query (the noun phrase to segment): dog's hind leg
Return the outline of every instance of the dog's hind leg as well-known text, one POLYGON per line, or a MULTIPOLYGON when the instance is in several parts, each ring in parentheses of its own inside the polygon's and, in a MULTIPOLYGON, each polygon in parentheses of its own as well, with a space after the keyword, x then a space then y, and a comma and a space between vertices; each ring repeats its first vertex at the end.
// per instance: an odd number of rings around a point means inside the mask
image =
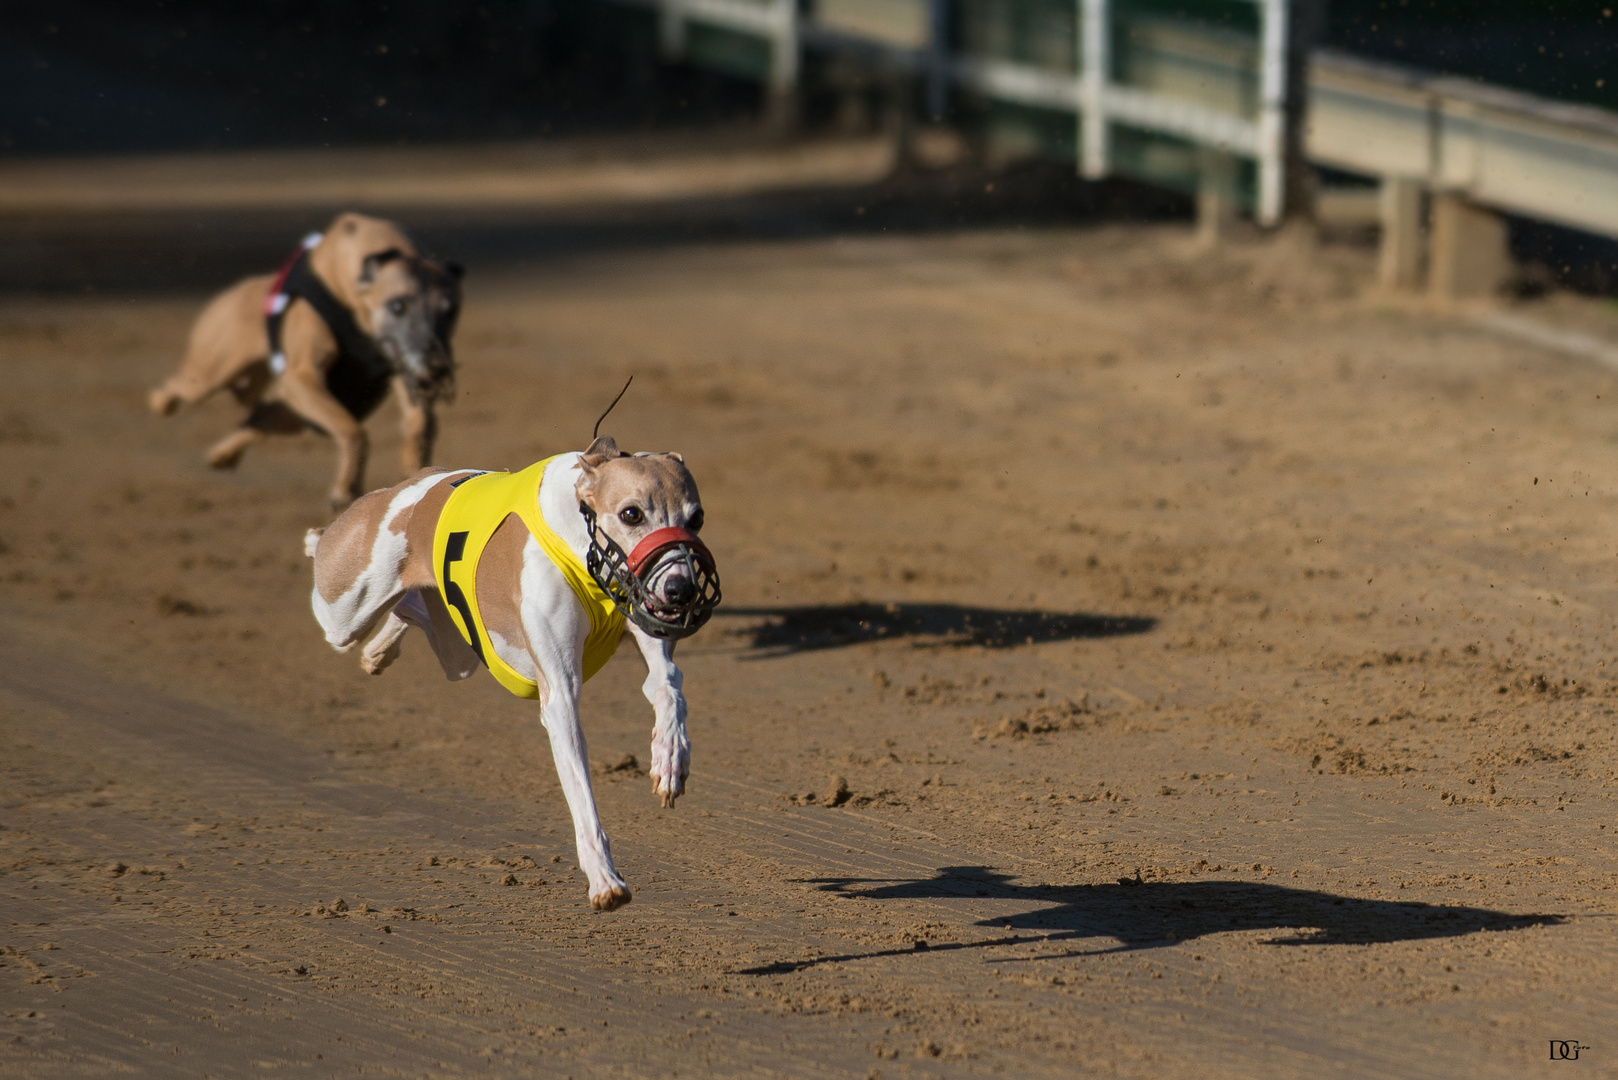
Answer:
POLYGON ((323 372, 313 367, 288 369, 273 390, 285 406, 330 437, 338 450, 338 461, 329 495, 333 508, 345 508, 361 495, 369 445, 364 427, 326 388, 323 372))
POLYGON ((221 385, 196 379, 187 372, 181 371, 150 392, 148 402, 151 411, 160 416, 169 416, 188 406, 193 405, 210 396, 219 389, 221 385))
POLYGON ((400 641, 411 626, 395 613, 390 611, 379 630, 366 644, 361 653, 361 668, 369 674, 378 676, 400 656, 400 641))
POLYGON ((264 432, 245 425, 236 429, 208 449, 205 456, 206 463, 213 469, 233 469, 238 465, 241 457, 247 448, 264 437, 264 432))
POLYGON ((178 370, 149 394, 149 407, 158 415, 170 415, 185 406, 194 405, 242 377, 250 368, 268 359, 269 347, 262 307, 275 276, 262 275, 242 281, 211 300, 192 327, 185 355, 178 370))
POLYGON ((437 589, 411 588, 393 608, 393 616, 422 631, 448 679, 453 682, 469 678, 483 665, 481 660, 455 626, 437 589))
MULTIPOLYGON (((310 603, 330 645, 344 652, 392 614, 393 607, 416 582, 405 580, 406 561, 411 551, 405 527, 416 504, 431 488, 445 481, 445 473, 433 473, 364 495, 313 540, 314 586, 310 603)), ((311 546, 306 534, 305 551, 311 546)))
POLYGON ((160 416, 168 416, 195 405, 229 386, 244 403, 255 399, 268 379, 261 374, 255 378, 255 374, 267 370, 262 353, 243 352, 239 354, 218 358, 207 358, 209 363, 188 359, 183 367, 150 392, 147 402, 151 411, 160 416))
POLYGON ((216 443, 207 451, 206 459, 211 468, 230 469, 236 467, 246 449, 269 434, 291 434, 306 430, 307 424, 296 414, 277 403, 261 403, 256 405, 240 427, 216 443))

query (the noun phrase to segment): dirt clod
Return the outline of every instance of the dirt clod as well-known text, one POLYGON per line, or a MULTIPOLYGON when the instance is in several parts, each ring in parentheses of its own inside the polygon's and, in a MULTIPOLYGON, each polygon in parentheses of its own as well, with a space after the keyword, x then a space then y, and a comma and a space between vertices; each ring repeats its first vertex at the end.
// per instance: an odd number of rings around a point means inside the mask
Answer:
POLYGON ((199 604, 184 598, 165 594, 158 597, 155 603, 156 608, 160 614, 167 616, 201 617, 210 614, 206 608, 199 604))

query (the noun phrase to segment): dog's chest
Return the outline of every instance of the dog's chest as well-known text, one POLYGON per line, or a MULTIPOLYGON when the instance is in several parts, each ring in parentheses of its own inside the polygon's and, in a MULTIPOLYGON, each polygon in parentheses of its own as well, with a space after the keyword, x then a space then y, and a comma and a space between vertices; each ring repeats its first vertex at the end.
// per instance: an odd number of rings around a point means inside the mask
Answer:
POLYGON ((355 419, 364 420, 381 404, 389 389, 392 372, 385 362, 381 364, 356 357, 344 349, 325 375, 326 389, 355 419))
POLYGON ((476 584, 482 555, 495 532, 510 515, 516 515, 561 575, 589 617, 590 627, 582 658, 582 675, 586 681, 614 654, 627 622, 617 604, 593 581, 582 561, 546 523, 539 507, 539 492, 550 458, 520 472, 474 474, 454 482, 455 489, 441 509, 434 529, 433 568, 436 583, 458 630, 501 684, 519 697, 538 697, 538 684, 507 665, 494 650, 478 604, 476 584))

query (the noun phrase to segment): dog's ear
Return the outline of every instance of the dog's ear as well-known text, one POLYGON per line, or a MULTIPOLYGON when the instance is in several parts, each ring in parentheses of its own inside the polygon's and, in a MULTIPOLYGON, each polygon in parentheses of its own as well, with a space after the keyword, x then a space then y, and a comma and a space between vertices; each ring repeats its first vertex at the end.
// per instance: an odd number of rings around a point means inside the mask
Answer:
POLYGON ((599 436, 583 453, 580 460, 581 468, 587 473, 592 471, 607 461, 624 456, 612 436, 599 436))
POLYGON ((359 281, 362 285, 374 282, 377 271, 384 265, 390 262, 404 257, 404 253, 396 248, 390 248, 383 251, 367 255, 363 261, 359 281))
POLYGON ((444 265, 445 270, 454 281, 459 282, 463 279, 465 271, 464 266, 458 262, 454 261, 447 261, 444 265))
POLYGON ((678 452, 671 451, 666 453, 667 455, 683 465, 684 463, 683 455, 678 452))

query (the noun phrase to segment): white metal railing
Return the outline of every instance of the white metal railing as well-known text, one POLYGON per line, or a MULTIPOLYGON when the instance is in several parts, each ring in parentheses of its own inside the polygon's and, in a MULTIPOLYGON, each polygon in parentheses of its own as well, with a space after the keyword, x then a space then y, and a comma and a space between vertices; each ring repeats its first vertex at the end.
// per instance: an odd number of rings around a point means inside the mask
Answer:
POLYGON ((1431 191, 1457 194, 1485 206, 1609 236, 1618 236, 1618 116, 1604 110, 1552 101, 1456 78, 1442 77, 1322 50, 1312 56, 1306 145, 1309 158, 1322 164, 1375 177, 1417 181, 1431 191))
POLYGON ((756 36, 769 43, 771 53, 768 80, 773 87, 786 89, 796 82, 799 62, 798 23, 795 0, 650 0, 646 5, 658 9, 660 42, 664 55, 672 60, 684 56, 687 22, 698 21, 756 36))
POLYGON ((1107 0, 1080 0, 1080 54, 1079 69, 1080 109, 1079 122, 1081 143, 1079 153, 1081 174, 1091 179, 1099 179, 1107 175, 1110 166, 1106 126, 1102 121, 1106 111, 1106 89, 1111 68, 1110 51, 1111 35, 1106 32, 1109 24, 1107 0), (1089 124, 1082 123, 1085 116, 1091 117, 1093 122, 1089 124))
POLYGON ((796 0, 615 0, 653 9, 657 13, 663 50, 670 59, 684 56, 687 30, 693 21, 768 41, 770 62, 764 77, 773 90, 788 91, 797 81, 801 49, 855 47, 876 52, 928 78, 928 108, 935 115, 942 113, 946 83, 953 82, 993 100, 1074 114, 1078 167, 1085 177, 1101 178, 1114 170, 1108 130, 1115 122, 1254 160, 1256 167, 1256 216, 1262 223, 1276 223, 1282 215, 1286 84, 1287 0, 1245 0, 1258 8, 1259 32, 1249 45, 1257 66, 1257 95, 1252 107, 1212 104, 1205 82, 1247 79, 1242 59, 1220 58, 1192 23, 1179 26, 1180 47, 1167 38, 1156 44, 1168 70, 1191 62, 1214 71, 1202 80, 1165 75, 1142 85, 1126 85, 1113 78, 1114 0, 1074 0, 1077 70, 952 52, 945 41, 947 0, 821 0, 814 15, 799 15, 796 0))
POLYGON ((1102 94, 1104 115, 1132 126, 1173 135, 1240 155, 1259 159, 1262 165, 1265 154, 1265 130, 1263 125, 1207 109, 1176 99, 1110 85, 1102 94))
MULTIPOLYGON (((1074 115, 1077 165, 1084 176, 1098 179, 1115 170, 1109 130, 1117 123, 1251 159, 1256 165, 1255 215, 1264 223, 1279 221, 1283 208, 1288 0, 1245 0, 1258 8, 1257 38, 1152 16, 1129 27, 1150 60, 1126 82, 1116 73, 1113 40, 1126 0, 1072 0, 1072 13, 1053 34, 1069 36, 1070 54, 1044 40, 1045 64, 950 49, 945 38, 949 5, 973 0, 819 0, 811 14, 800 15, 797 0, 616 0, 656 10, 666 56, 682 56, 687 26, 696 22, 753 36, 769 44, 768 84, 780 92, 793 88, 803 48, 866 50, 927 77, 929 112, 939 115, 950 83, 992 100, 1074 115)), ((1460 79, 1441 78, 1322 49, 1310 58, 1306 154, 1315 162, 1352 172, 1417 181, 1431 191, 1456 193, 1485 206, 1618 237, 1618 116, 1601 110, 1560 103, 1460 79)))

